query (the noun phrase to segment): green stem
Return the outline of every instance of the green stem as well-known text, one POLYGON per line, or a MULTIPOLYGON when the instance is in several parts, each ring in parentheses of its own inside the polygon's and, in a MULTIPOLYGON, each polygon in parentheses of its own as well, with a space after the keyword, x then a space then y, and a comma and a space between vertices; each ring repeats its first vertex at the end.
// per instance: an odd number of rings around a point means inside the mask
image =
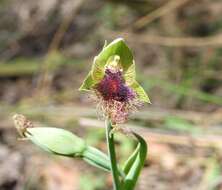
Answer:
POLYGON ((118 169, 117 164, 115 151, 114 138, 114 134, 111 132, 113 128, 111 123, 109 119, 106 119, 105 123, 106 125, 106 135, 108 150, 108 154, 110 159, 111 165, 111 169, 113 180, 113 182, 114 190, 120 190, 120 183, 118 169))

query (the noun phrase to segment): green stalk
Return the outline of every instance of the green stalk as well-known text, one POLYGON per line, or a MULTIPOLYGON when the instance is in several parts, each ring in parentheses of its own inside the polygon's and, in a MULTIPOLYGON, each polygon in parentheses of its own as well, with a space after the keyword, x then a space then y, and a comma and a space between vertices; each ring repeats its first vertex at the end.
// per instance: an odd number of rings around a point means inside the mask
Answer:
POLYGON ((114 138, 114 134, 112 133, 111 132, 113 128, 113 127, 109 119, 106 119, 105 123, 106 127, 106 135, 108 150, 108 154, 110 159, 111 165, 111 171, 113 179, 113 182, 114 190, 121 190, 120 183, 119 174, 117 164, 115 151, 114 138))
POLYGON ((87 146, 87 147, 83 153, 82 156, 83 160, 84 160, 90 164, 94 166, 104 170, 110 172, 111 170, 110 162, 108 156, 101 152, 97 149, 93 147, 89 146, 87 146))

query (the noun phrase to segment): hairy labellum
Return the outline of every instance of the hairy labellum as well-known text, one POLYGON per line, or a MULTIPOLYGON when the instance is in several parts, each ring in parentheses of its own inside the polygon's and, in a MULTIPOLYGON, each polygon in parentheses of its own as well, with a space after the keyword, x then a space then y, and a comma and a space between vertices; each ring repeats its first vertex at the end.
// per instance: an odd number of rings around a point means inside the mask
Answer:
POLYGON ((139 104, 137 100, 136 95, 132 89, 126 85, 122 75, 121 71, 112 70, 110 69, 106 69, 104 78, 95 86, 95 90, 99 100, 99 106, 98 106, 103 115, 110 117, 113 122, 116 123, 124 123, 128 117, 131 112, 135 110, 138 106, 139 104))

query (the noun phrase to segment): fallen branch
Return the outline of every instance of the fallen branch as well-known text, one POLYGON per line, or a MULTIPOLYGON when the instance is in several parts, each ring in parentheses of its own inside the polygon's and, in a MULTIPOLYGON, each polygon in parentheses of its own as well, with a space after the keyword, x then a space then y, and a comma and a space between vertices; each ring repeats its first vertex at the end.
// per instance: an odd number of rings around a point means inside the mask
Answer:
POLYGON ((32 75, 38 72, 40 68, 40 65, 39 65, 37 60, 24 60, 20 61, 15 61, 11 63, 0 63, 0 77, 4 77, 19 76, 23 76, 32 75))
POLYGON ((161 17, 171 12, 184 4, 190 0, 172 0, 170 1, 164 5, 148 14, 137 20, 133 25, 134 28, 139 29, 143 28, 144 26, 161 17))
MULTIPOLYGON (((44 118, 51 121, 55 121, 55 123, 58 123, 60 119, 63 123, 70 120, 76 120, 80 117, 97 117, 96 110, 83 106, 76 105, 70 106, 44 106, 32 104, 28 106, 17 107, 5 106, 0 106, 0 117, 7 117, 10 113, 15 112, 22 113, 28 116, 33 118, 42 117, 44 112, 44 118)), ((198 112, 190 111, 186 111, 171 109, 165 109, 155 108, 151 107, 153 108, 148 108, 144 109, 140 112, 133 114, 132 117, 140 120, 154 122, 163 122, 167 117, 172 116, 178 117, 191 122, 195 124, 195 126, 203 127, 208 128, 213 132, 212 126, 222 124, 222 117, 221 119, 222 110, 218 110, 217 112, 209 113, 198 112)))
MULTIPOLYGON (((148 143, 152 141, 152 142, 161 143, 175 144, 185 146, 195 146, 205 148, 215 147, 216 148, 222 149, 222 140, 221 136, 217 135, 200 135, 196 136, 186 135, 170 134, 142 127, 143 126, 133 125, 128 125, 123 127, 132 129, 132 130, 143 135, 148 142, 148 143)), ((78 123, 82 126, 88 127, 103 128, 103 123, 104 122, 93 119, 85 118, 80 118, 78 123)))
POLYGON ((152 35, 144 34, 137 34, 125 32, 108 31, 104 31, 104 33, 111 38, 113 38, 117 36, 120 36, 124 38, 128 41, 134 43, 138 43, 155 45, 173 47, 207 47, 205 46, 214 47, 221 47, 222 45, 222 34, 214 35, 216 36, 204 37, 168 37, 152 35))
POLYGON ((84 1, 85 0, 76 0, 72 12, 66 16, 60 25, 53 38, 49 46, 48 51, 46 55, 44 60, 41 65, 39 78, 37 82, 37 85, 35 93, 36 97, 40 97, 40 99, 42 98, 43 94, 49 93, 49 89, 50 89, 53 77, 53 73, 51 71, 50 73, 50 68, 54 63, 54 62, 51 58, 55 52, 56 54, 58 50, 63 38, 65 34, 72 22, 74 18, 74 17, 77 13, 82 5, 84 1))

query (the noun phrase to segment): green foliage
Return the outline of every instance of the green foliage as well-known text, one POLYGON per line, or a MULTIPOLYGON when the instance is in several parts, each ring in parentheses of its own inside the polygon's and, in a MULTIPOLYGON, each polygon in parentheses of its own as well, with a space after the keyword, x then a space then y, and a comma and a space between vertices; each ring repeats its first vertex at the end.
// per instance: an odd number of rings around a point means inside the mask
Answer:
POLYGON ((132 166, 135 161, 136 158, 138 154, 140 148, 140 144, 138 144, 137 147, 127 160, 124 164, 123 167, 123 172, 126 174, 128 174, 130 169, 131 169, 132 166))
POLYGON ((206 169, 205 167, 205 171, 203 177, 204 186, 206 187, 207 185, 207 189, 212 190, 217 190, 216 185, 214 184, 218 184, 218 181, 220 181, 221 175, 221 167, 219 162, 214 156, 210 158, 205 162, 206 169))
POLYGON ((201 129, 197 127, 191 123, 186 120, 179 117, 173 116, 168 116, 170 117, 166 117, 165 120, 164 124, 166 128, 174 130, 180 132, 188 132, 194 134, 196 134, 201 133, 201 129))
POLYGON ((35 58, 28 58, 20 57, 9 61, 3 62, 5 61, 0 61, 0 76, 2 77, 17 76, 32 75, 37 73, 41 70, 42 66, 41 62, 45 62, 42 64, 46 64, 48 70, 50 71, 54 71, 58 69, 59 69, 65 65, 69 66, 71 69, 74 68, 81 68, 82 66, 82 60, 68 58, 61 53, 57 51, 54 51, 49 54, 45 59, 35 58))
POLYGON ((117 5, 117 4, 111 2, 113 1, 108 1, 103 7, 102 9, 98 10, 97 15, 98 15, 98 19, 102 25, 106 27, 107 28, 114 29, 118 27, 120 26, 118 25, 123 25, 126 21, 127 23, 127 19, 123 19, 125 16, 129 14, 130 10, 131 9, 127 6, 122 5, 121 3, 117 5), (121 23, 118 22, 121 20, 121 23))
MULTIPOLYGON (((176 84, 171 83, 161 79, 157 78, 150 77, 148 83, 144 84, 145 87, 149 89, 150 89, 153 87, 158 87, 167 91, 172 92, 176 94, 183 95, 201 100, 202 101, 212 103, 218 105, 222 105, 222 98, 219 96, 204 92, 201 91, 197 89, 194 89, 183 86, 176 84)), ((143 79, 144 79, 145 82, 144 76, 140 78, 143 79)))
POLYGON ((37 63, 41 60, 34 59, 30 59, 18 58, 16 60, 8 62, 0 62, 0 76, 14 76, 25 75, 29 75, 35 73, 40 69, 40 65, 37 63))
POLYGON ((139 135, 135 133, 133 133, 136 138, 138 141, 138 146, 131 156, 127 161, 124 167, 125 174, 126 176, 124 179, 123 185, 123 189, 132 190, 133 190, 135 186, 141 171, 144 165, 146 159, 147 153, 147 145, 144 139, 139 135))

